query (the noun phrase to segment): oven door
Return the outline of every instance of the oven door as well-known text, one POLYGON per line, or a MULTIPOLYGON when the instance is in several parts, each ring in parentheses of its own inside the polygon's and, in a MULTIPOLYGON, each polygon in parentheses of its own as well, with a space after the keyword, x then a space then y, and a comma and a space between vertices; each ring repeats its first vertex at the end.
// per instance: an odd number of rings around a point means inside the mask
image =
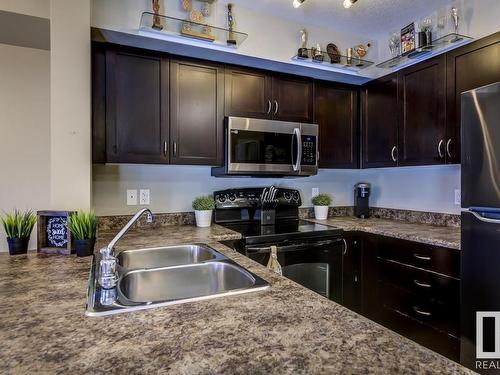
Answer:
POLYGON ((342 238, 307 241, 282 244, 249 245, 245 247, 245 252, 248 257, 266 266, 271 252, 270 245, 276 245, 278 253, 278 261, 282 267, 283 275, 284 276, 330 299, 340 303, 342 302, 342 267, 344 244, 342 238))
POLYGON ((301 124, 297 123, 233 117, 229 117, 227 131, 227 174, 277 174, 300 175, 300 164, 302 159, 301 124))

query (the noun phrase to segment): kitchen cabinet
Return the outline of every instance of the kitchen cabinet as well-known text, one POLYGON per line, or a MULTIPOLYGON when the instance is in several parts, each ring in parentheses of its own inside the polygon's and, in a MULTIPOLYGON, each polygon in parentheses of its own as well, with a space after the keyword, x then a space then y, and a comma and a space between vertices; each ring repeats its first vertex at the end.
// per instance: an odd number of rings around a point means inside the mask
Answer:
POLYGON ((349 88, 340 88, 327 82, 316 81, 314 88, 314 123, 319 124, 319 168, 344 168, 355 169, 359 167, 359 139, 358 90, 349 88))
POLYGON ((276 120, 298 122, 312 122, 313 114, 313 87, 312 80, 300 77, 267 73, 256 70, 230 67, 225 68, 225 116, 230 116, 272 119, 276 120))
POLYGON ((169 159, 166 149, 169 141, 168 110, 169 60, 159 55, 134 53, 116 50, 106 50, 106 92, 105 99, 106 111, 105 115, 106 137, 106 161, 114 163, 168 163, 169 159))
POLYGON ((170 65, 170 131, 171 145, 170 159, 172 164, 209 165, 221 164, 223 160, 223 119, 224 71, 222 67, 218 65, 179 60, 171 60, 170 65))
POLYGON ((399 333, 454 360, 458 360, 460 343, 459 321, 460 317, 460 250, 451 249, 381 236, 364 234, 362 253, 363 314, 370 318, 399 333))
POLYGON ((462 92, 500 81, 500 32, 481 39, 457 49, 446 53, 447 105, 447 128, 448 136, 446 142, 446 151, 449 163, 460 163, 460 123, 461 119, 460 100, 460 96, 462 92))
POLYGON ((230 116, 256 118, 271 118, 272 100, 272 77, 264 72, 259 71, 233 67, 226 67, 225 72, 225 115, 230 116))
POLYGON ((346 243, 343 255, 343 281, 342 304, 348 308, 359 313, 362 313, 362 264, 361 260, 362 252, 362 234, 355 232, 347 232, 344 236, 346 243))
POLYGON ((443 55, 412 66, 398 72, 399 129, 398 134, 399 141, 398 154, 398 165, 402 166, 421 165, 444 164, 446 155, 445 122, 445 83, 446 71, 445 56, 443 55))
POLYGON ((398 85, 397 74, 392 74, 370 82, 362 88, 362 139, 363 157, 362 164, 363 168, 380 167, 392 167, 397 166, 398 158, 398 85))

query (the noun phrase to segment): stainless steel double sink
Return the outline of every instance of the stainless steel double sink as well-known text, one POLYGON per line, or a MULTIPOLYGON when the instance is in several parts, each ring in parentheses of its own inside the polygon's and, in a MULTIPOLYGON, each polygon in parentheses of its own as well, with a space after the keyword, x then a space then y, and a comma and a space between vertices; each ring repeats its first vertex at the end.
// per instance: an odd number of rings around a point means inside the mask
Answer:
POLYGON ((97 281, 96 273, 99 261, 99 255, 94 256, 90 272, 86 316, 99 316, 207 299, 262 290, 270 286, 266 281, 245 269, 214 249, 204 244, 183 245, 122 251, 116 255, 118 262, 118 280, 117 287, 110 289, 102 289, 97 281))

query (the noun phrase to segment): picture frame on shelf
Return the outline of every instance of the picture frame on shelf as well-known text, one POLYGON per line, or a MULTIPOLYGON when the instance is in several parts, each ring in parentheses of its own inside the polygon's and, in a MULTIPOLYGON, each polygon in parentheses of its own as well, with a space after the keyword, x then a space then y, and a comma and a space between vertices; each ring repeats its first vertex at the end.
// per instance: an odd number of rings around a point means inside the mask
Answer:
POLYGON ((401 29, 401 54, 402 56, 406 55, 410 53, 416 49, 416 40, 415 27, 415 23, 412 23, 408 25, 401 29))
POLYGON ((71 234, 67 226, 67 219, 74 211, 37 211, 37 253, 69 255, 75 252, 72 239, 71 234))

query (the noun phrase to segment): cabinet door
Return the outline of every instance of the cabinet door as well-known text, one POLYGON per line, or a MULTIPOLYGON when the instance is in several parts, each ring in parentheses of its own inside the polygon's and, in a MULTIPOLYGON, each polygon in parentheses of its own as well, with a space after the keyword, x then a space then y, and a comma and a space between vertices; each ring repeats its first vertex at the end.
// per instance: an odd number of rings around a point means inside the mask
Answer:
POLYGON ((168 155, 165 151, 165 147, 168 143, 168 61, 159 56, 151 55, 141 55, 117 51, 106 51, 106 156, 107 162, 123 163, 168 163, 168 155))
POLYGON ((170 123, 171 135, 171 164, 210 165, 222 164, 223 132, 223 68, 216 65, 195 63, 184 61, 171 61, 170 68, 171 77, 170 92, 170 109, 171 119, 170 123))
POLYGON ((420 63, 398 72, 399 106, 400 110, 399 125, 399 165, 424 165, 441 164, 445 162, 446 143, 445 134, 445 55, 420 63))
POLYGON ((460 134, 461 112, 461 103, 460 96, 462 92, 500 81, 500 33, 497 33, 452 51, 446 54, 447 64, 447 149, 448 162, 453 163, 460 163, 460 134))
POLYGON ((313 116, 313 86, 311 80, 294 77, 284 76, 276 76, 273 78, 272 89, 273 94, 272 109, 273 118, 277 120, 299 122, 311 123, 313 116))
POLYGON ((226 67, 225 72, 225 116, 231 116, 257 118, 271 118, 272 96, 271 88, 272 84, 272 78, 263 72, 226 67))
POLYGON ((361 248, 361 238, 360 234, 347 232, 344 236, 345 241, 346 239, 346 247, 343 254, 343 290, 342 301, 343 305, 354 311, 361 313, 362 311, 362 297, 361 248))
POLYGON ((398 130, 398 97, 397 74, 392 74, 369 83, 362 89, 362 106, 363 157, 362 168, 380 167, 388 167, 397 166, 398 154, 397 140, 398 130))
POLYGON ((319 124, 319 168, 358 168, 359 164, 358 145, 358 94, 357 90, 335 88, 331 84, 320 82, 315 83, 314 102, 314 122, 319 124))

